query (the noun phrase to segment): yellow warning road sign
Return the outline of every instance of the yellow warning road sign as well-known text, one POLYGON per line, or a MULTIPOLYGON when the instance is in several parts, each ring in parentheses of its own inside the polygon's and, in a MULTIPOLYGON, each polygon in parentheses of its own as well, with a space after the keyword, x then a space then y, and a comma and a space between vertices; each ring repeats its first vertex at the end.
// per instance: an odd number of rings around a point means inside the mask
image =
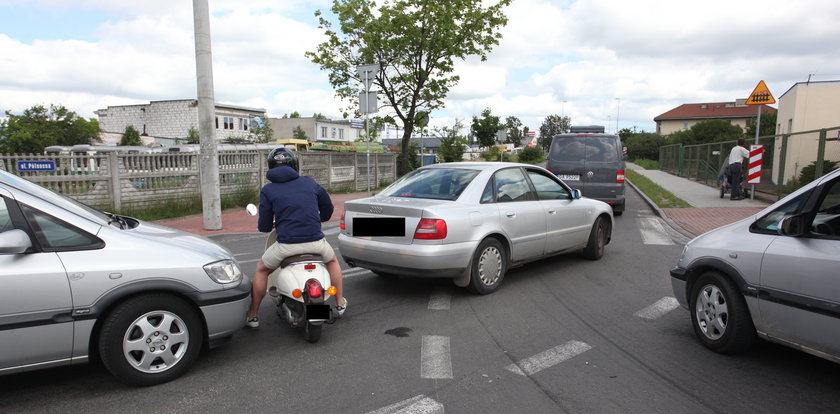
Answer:
POLYGON ((761 80, 756 87, 752 92, 746 102, 747 105, 753 105, 772 104, 776 103, 776 101, 770 92, 763 80, 761 80))

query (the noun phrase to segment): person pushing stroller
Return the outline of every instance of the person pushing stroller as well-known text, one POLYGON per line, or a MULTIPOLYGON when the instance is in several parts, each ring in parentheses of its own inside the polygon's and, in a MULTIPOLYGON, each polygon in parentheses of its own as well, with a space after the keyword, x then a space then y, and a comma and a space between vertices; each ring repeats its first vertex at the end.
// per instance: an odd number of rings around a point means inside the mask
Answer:
POLYGON ((749 158, 749 151, 744 147, 746 146, 744 137, 737 140, 737 145, 732 148, 728 157, 728 165, 726 168, 726 172, 728 176, 731 189, 730 198, 732 200, 741 200, 744 198, 741 192, 742 168, 742 163, 744 158, 749 158))

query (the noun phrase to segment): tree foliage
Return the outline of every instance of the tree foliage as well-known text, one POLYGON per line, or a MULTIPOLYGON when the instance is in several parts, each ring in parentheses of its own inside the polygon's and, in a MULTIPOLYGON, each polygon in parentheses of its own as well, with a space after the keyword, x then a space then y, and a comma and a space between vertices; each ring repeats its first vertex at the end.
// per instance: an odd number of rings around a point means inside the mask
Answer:
POLYGON ((338 97, 350 102, 345 111, 358 112, 358 94, 361 80, 355 67, 365 64, 379 64, 372 80, 372 90, 379 90, 385 105, 391 107, 404 128, 398 172, 401 176, 409 170, 408 147, 415 128, 416 114, 421 107, 431 111, 443 106, 443 100, 459 79, 453 72, 455 60, 475 56, 484 60, 501 37, 499 29, 509 21, 501 9, 513 0, 502 0, 485 7, 483 0, 395 0, 379 3, 372 0, 334 0, 331 10, 338 28, 318 10, 315 14, 327 37, 315 50, 306 53, 307 57, 329 73, 329 80, 338 97))
POLYGON ((543 150, 538 146, 533 146, 529 147, 526 147, 521 150, 518 155, 518 161, 524 163, 534 164, 539 163, 545 160, 545 154, 543 150))
POLYGON ((293 138, 298 139, 303 139, 307 140, 309 139, 307 134, 300 125, 298 125, 294 128, 293 133, 293 138))
POLYGON ((484 147, 489 147, 496 144, 496 138, 498 131, 505 129, 505 125, 500 122, 500 117, 492 115, 490 108, 485 108, 481 114, 481 118, 473 116, 471 130, 472 135, 477 139, 479 146, 484 147))
POLYGON ((262 119, 257 126, 251 129, 251 132, 254 136, 254 141, 260 143, 265 143, 270 142, 274 140, 274 132, 270 125, 270 122, 266 119, 262 119))
POLYGON ((506 143, 510 143, 516 145, 514 146, 519 146, 524 135, 522 127, 522 123, 520 119, 514 116, 508 116, 505 121, 505 125, 507 134, 506 143))
POLYGON ((744 136, 744 132, 740 126, 733 125, 727 121, 716 119, 701 121, 695 124, 688 130, 679 131, 671 134, 668 138, 669 143, 674 144, 692 145, 706 143, 729 141, 736 140, 744 136))
POLYGON ((547 150, 551 143, 553 136, 559 134, 569 131, 571 123, 569 116, 549 115, 545 119, 539 129, 540 133, 539 144, 544 150, 547 150))
MULTIPOLYGON (((761 116, 759 136, 770 136, 775 135, 775 132, 777 120, 777 111, 768 112, 763 112, 761 116)), ((746 125, 746 130, 745 134, 748 138, 756 136, 756 118, 748 119, 746 125)))
POLYGON ((438 156, 445 162, 455 162, 463 160, 463 155, 467 148, 467 139, 458 133, 463 127, 462 121, 456 119, 455 124, 451 127, 436 128, 435 133, 440 140, 441 144, 438 150, 438 156))
POLYGON ((631 132, 627 138, 622 138, 623 145, 627 147, 628 153, 628 157, 633 160, 640 159, 659 160, 659 148, 667 143, 664 137, 654 133, 648 133, 644 132, 635 134, 631 132))
POLYGON ((121 139, 119 145, 124 146, 139 146, 143 145, 140 136, 139 131, 132 125, 128 125, 124 131, 121 139))
POLYGON ((68 146, 83 144, 92 144, 100 142, 98 120, 79 117, 75 112, 70 111, 63 106, 50 105, 49 110, 40 104, 25 110, 22 115, 14 115, 9 110, 5 113, 7 118, 0 123, 0 153, 15 154, 22 154, 26 153, 41 154, 46 147, 55 145, 68 146))

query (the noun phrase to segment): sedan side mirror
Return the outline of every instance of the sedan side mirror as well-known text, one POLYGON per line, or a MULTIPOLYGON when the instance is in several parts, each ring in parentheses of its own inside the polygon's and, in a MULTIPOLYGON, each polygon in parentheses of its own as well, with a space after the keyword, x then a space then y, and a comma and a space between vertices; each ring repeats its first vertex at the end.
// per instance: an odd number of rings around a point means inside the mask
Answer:
POLYGON ((25 252, 32 246, 31 241, 27 233, 22 230, 14 229, 0 233, 0 254, 20 254, 25 252))
POLYGON ((572 192, 572 198, 575 199, 580 199, 582 196, 582 192, 578 189, 573 189, 572 192))
POLYGON ((791 216, 782 219, 778 226, 777 233, 785 236, 798 237, 806 234, 804 214, 799 214, 791 216))

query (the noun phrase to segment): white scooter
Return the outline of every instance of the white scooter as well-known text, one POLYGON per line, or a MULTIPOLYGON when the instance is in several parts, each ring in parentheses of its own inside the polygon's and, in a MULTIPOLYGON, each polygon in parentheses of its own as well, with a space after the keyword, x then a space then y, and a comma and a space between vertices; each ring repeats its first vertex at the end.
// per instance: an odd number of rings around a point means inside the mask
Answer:
MULTIPOLYGON (((336 294, 336 288, 331 285, 330 277, 322 257, 316 254, 301 254, 288 257, 281 262, 281 266, 269 275, 267 287, 267 295, 275 305, 278 315, 293 327, 304 327, 304 339, 311 343, 316 343, 320 339, 323 323, 332 324, 337 319, 337 315, 330 305, 326 304, 327 299, 336 294)), ((267 238, 265 247, 266 251, 276 240, 276 232, 272 229, 267 238)), ((255 204, 250 204, 245 208, 249 215, 255 216, 259 213, 255 204)))

